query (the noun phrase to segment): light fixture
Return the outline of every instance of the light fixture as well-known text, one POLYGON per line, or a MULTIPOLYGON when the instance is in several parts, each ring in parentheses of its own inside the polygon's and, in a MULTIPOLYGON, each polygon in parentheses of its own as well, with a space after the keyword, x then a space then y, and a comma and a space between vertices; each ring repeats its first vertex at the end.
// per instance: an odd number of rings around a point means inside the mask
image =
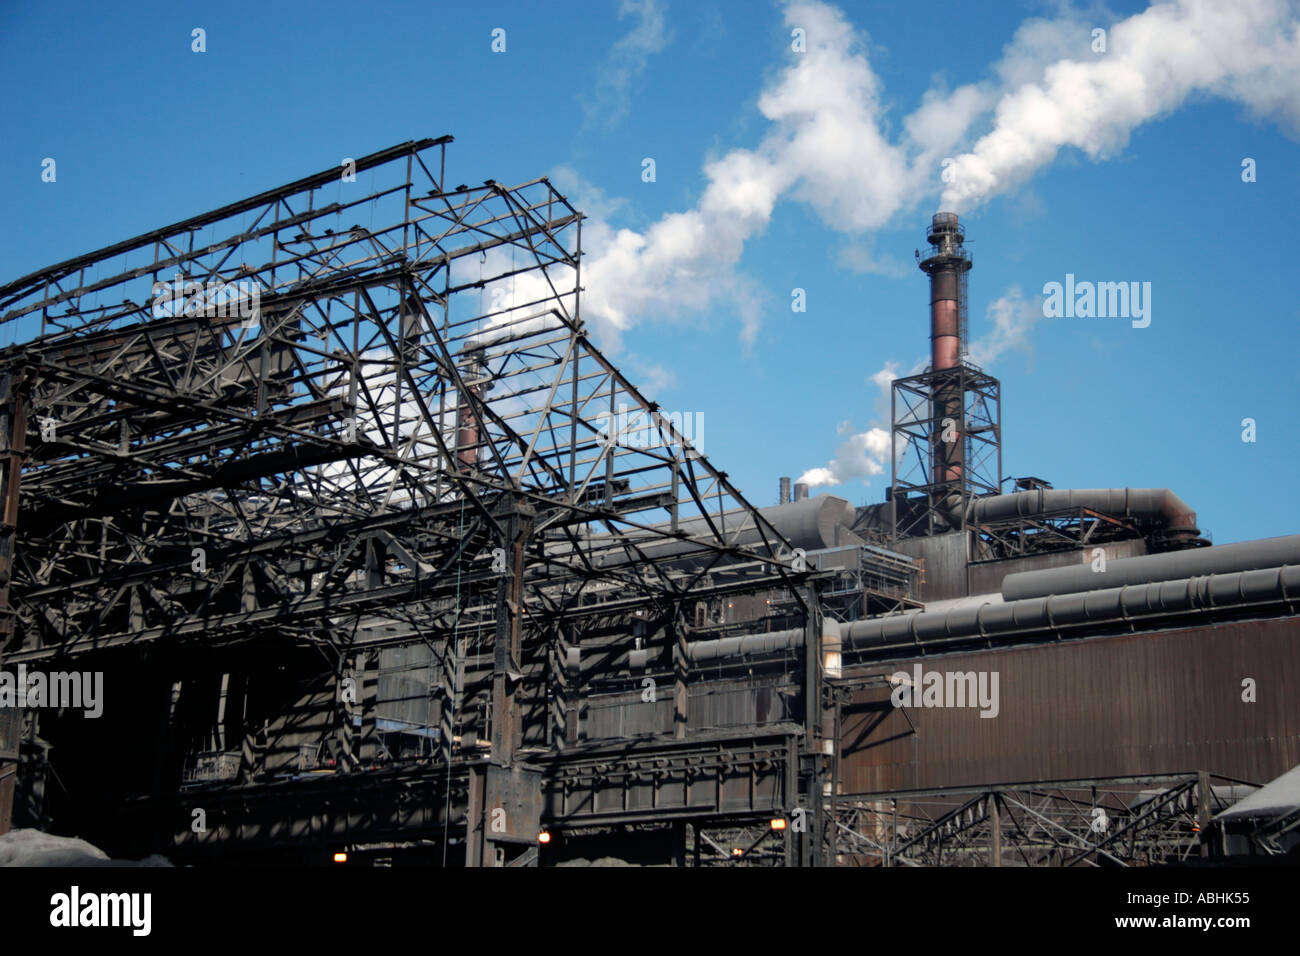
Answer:
POLYGON ((333 863, 346 863, 348 859, 348 853, 341 851, 333 853, 333 863))

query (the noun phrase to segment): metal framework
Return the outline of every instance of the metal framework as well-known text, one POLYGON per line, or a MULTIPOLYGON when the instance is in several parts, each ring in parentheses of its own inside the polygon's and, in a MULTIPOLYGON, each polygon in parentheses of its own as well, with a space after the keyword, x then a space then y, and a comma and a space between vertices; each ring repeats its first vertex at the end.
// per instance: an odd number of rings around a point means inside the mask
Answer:
POLYGON ((1002 482, 1000 382, 964 360, 951 368, 935 370, 893 380, 891 396, 892 445, 891 465, 892 539, 967 530, 967 505, 975 496, 999 494, 1002 482), (935 473, 935 463, 946 459, 938 450, 953 441, 961 444, 961 453, 952 457, 963 464, 947 477, 935 473), (964 420, 956 421, 944 411, 950 396, 955 396, 964 410, 964 420))
MULTIPOLYGON (((0 569, 13 571, 0 586, 3 664, 104 670, 111 694, 127 680, 149 703, 120 715, 122 732, 152 720, 153 784, 123 783, 122 799, 148 798, 184 818, 175 786, 258 787, 327 769, 357 776, 416 768, 443 779, 431 828, 461 826, 469 865, 509 862, 537 837, 536 754, 577 744, 579 657, 639 654, 672 674, 676 737, 686 739, 688 607, 725 595, 776 593, 810 623, 807 656, 817 675, 817 572, 795 562, 789 544, 699 451, 679 423, 640 393, 589 340, 580 313, 582 216, 544 178, 521 184, 445 185, 446 137, 403 144, 18 279, 0 288, 0 323, 14 343, 0 354, 6 522, 0 533, 0 569)), ((40 816, 49 760, 43 717, 29 710, 24 732, 29 815, 40 816)))
POLYGON ((980 537, 979 553, 998 559, 1059 550, 1076 550, 1109 542, 1142 538, 1142 530, 1134 520, 1111 516, 1088 508, 1075 508, 1024 516, 1001 522, 985 522, 972 526, 980 537))
MULTIPOLYGON (((405 143, 0 286, 0 403, 0 666, 103 676, 105 708, 95 720, 68 706, 0 710, 0 829, 17 768, 16 815, 26 824, 72 827, 108 850, 160 850, 183 862, 346 849, 379 861, 399 855, 449 865, 536 865, 583 840, 669 841, 674 860, 700 865, 1025 863, 1106 865, 1165 861, 1194 854, 1222 791, 1207 775, 1030 784, 938 793, 840 794, 840 720, 847 687, 839 622, 910 610, 918 563, 873 541, 798 549, 695 446, 686 425, 648 399, 591 343, 581 316, 581 215, 546 181, 447 186, 445 137, 405 143)), ((1027 524, 967 528, 968 502, 1001 489, 999 382, 961 362, 894 382, 893 538, 955 530, 978 532, 995 556, 1124 536, 1131 529, 1092 511, 1042 516, 1027 524)), ((964 341, 964 271, 940 310, 946 340, 964 341)))
POLYGON ((1213 848, 1209 840, 1211 818, 1254 787, 1204 772, 1187 774, 1050 782, 962 790, 924 791, 838 797, 834 811, 838 860, 843 864, 898 866, 1136 866, 1187 862, 1193 856, 1209 856, 1213 848))

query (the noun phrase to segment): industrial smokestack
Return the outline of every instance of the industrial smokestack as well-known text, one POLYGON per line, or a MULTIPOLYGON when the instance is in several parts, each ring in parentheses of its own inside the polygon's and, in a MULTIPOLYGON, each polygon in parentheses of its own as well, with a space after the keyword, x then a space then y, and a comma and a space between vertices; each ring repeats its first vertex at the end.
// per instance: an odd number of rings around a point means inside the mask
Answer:
POLYGON ((948 380, 937 379, 933 391, 934 432, 937 437, 933 442, 931 481, 935 483, 959 483, 962 479, 965 461, 964 406, 963 390, 958 371, 966 350, 966 274, 973 265, 964 246, 964 230, 954 212, 939 212, 934 215, 926 237, 931 249, 919 266, 930 278, 931 371, 935 373, 954 370, 948 380))
POLYGON ((934 215, 926 238, 932 247, 926 258, 921 261, 920 268, 930 276, 931 290, 931 366, 934 371, 956 367, 965 351, 965 309, 964 282, 965 274, 972 266, 964 245, 964 231, 955 213, 941 212, 934 215))
POLYGON ((457 408, 456 455, 462 471, 472 471, 479 462, 480 433, 477 420, 470 402, 470 396, 481 401, 488 389, 486 366, 481 351, 475 351, 468 354, 458 371, 466 387, 457 408))
POLYGON ((791 498, 791 477, 785 476, 780 478, 779 483, 779 504, 785 504, 790 502, 791 498))
POLYGON ((804 500, 808 498, 809 485, 803 482, 794 483, 794 501, 804 500))

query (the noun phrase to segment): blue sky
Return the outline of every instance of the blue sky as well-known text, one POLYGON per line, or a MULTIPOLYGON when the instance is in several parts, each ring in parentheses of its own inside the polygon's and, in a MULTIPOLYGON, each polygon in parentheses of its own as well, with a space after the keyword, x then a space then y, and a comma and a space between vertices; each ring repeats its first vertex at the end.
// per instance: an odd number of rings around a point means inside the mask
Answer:
POLYGON ((902 3, 556 3, 91 3, 0 11, 5 144, 0 151, 0 282, 402 141, 449 133, 448 182, 523 181, 549 174, 590 216, 584 312, 617 364, 667 410, 704 413, 704 451, 760 506, 775 502, 778 476, 812 473, 857 504, 881 500, 889 479, 870 429, 886 426, 879 372, 909 373, 928 353, 927 285, 911 257, 946 187, 962 215, 975 263, 970 280, 973 351, 1003 383, 1004 474, 1043 476, 1058 487, 1169 486, 1188 502, 1218 543, 1300 531, 1300 451, 1288 432, 1300 401, 1300 321, 1290 227, 1300 208, 1300 15, 1293 4, 1244 2, 1214 14, 1197 2, 1149 11, 1145 4, 966 3, 936 19, 902 3), (1042 318, 1042 287, 1070 273, 1081 280, 1151 282, 1151 326, 1138 330, 1125 318, 1042 318), (57 182, 41 182, 43 158, 57 160, 57 182), (193 28, 206 30, 206 53, 191 52, 193 28), (941 180, 943 158, 956 158, 955 183, 941 180), (792 289, 805 290, 807 311, 791 312, 792 289), (1256 419, 1257 441, 1240 440, 1245 417, 1256 419), (1242 182, 1242 159, 1256 160, 1256 182, 1242 182), (506 52, 491 51, 493 29, 505 29, 506 52), (694 227, 707 239, 694 242, 669 226, 694 227), (655 160, 655 182, 643 182, 643 159, 655 160), (805 30, 805 51, 793 50, 792 29, 805 30), (1095 51, 1095 28, 1106 29, 1107 51, 1095 51))

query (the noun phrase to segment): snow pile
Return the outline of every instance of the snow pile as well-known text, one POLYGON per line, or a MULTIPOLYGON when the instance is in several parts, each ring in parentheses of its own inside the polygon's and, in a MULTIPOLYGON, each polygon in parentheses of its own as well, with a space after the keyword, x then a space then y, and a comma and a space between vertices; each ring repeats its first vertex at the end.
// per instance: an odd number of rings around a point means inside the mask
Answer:
POLYGON ((139 861, 119 860, 110 859, 102 850, 79 838, 58 836, 31 829, 17 829, 0 836, 0 867, 58 867, 62 866, 95 867, 172 866, 166 858, 156 854, 139 861))

